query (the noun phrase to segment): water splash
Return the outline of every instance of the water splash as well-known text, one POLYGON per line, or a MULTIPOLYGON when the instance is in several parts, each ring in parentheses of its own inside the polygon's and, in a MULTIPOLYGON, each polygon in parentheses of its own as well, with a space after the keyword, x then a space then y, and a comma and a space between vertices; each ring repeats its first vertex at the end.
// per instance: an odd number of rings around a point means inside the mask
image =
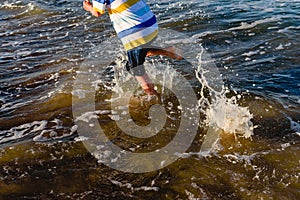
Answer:
MULTIPOLYGON (((214 63, 214 61, 201 46, 200 51, 194 62, 192 62, 194 68, 196 66, 195 74, 198 81, 194 87, 199 87, 201 84, 200 95, 198 102, 199 107, 194 109, 205 115, 206 119, 199 125, 208 127, 206 135, 200 151, 203 155, 209 153, 222 149, 220 142, 221 133, 233 134, 235 138, 241 137, 250 138, 253 134, 254 125, 251 121, 253 117, 248 108, 239 106, 238 101, 243 97, 237 93, 229 99, 227 96, 229 89, 224 87, 222 77, 214 63)), ((161 90, 162 98, 168 96, 167 91, 164 91, 164 88, 172 88, 172 85, 181 84, 179 83, 172 83, 177 81, 175 74, 172 74, 172 67, 170 63, 158 63, 162 61, 152 59, 152 63, 146 62, 145 67, 149 74, 155 77, 162 77, 160 83, 162 87, 161 90), (165 76, 169 78, 166 81, 165 76)), ((128 76, 128 73, 124 73, 123 69, 125 57, 120 55, 115 68, 115 74, 114 81, 116 85, 113 90, 121 96, 125 94, 122 88, 123 83, 127 81, 132 76, 128 76)))
MULTIPOLYGON (((253 116, 247 107, 241 107, 237 102, 243 97, 235 92, 235 95, 230 98, 227 97, 230 90, 224 87, 222 76, 219 72, 213 60, 200 44, 200 51, 194 60, 189 59, 189 60, 193 66, 189 67, 195 68, 196 84, 194 87, 199 87, 201 84, 200 95, 198 101, 198 111, 205 116, 205 120, 200 123, 200 127, 208 127, 203 144, 202 144, 200 152, 202 154, 210 153, 222 149, 220 142, 221 135, 222 133, 234 135, 236 139, 239 137, 252 138, 254 126, 251 120, 253 116)), ((148 73, 155 77, 162 77, 160 82, 161 86, 162 99, 168 95, 167 91, 164 91, 164 88, 172 88, 172 85, 177 85, 177 79, 172 72, 172 67, 170 63, 160 63, 162 60, 154 60, 152 59, 150 63, 146 61, 145 66, 148 73), (165 77, 168 77, 167 81, 165 77)), ((113 90, 121 96, 125 94, 122 88, 123 83, 132 77, 127 75, 129 73, 124 73, 123 69, 125 57, 120 54, 115 69, 115 75, 114 80, 116 85, 113 90)), ((193 44, 194 46, 199 44, 193 44)), ((197 48, 199 50, 198 45, 197 48)))
POLYGON ((196 77, 202 86, 200 91, 199 108, 206 114, 206 119, 203 124, 209 127, 205 137, 204 141, 201 147, 200 153, 206 154, 219 149, 222 148, 219 143, 220 139, 220 134, 224 132, 228 134, 232 134, 236 137, 238 136, 246 138, 250 138, 253 133, 254 126, 251 120, 253 116, 250 112, 248 108, 239 106, 237 100, 241 98, 241 95, 237 95, 227 99, 226 95, 230 92, 228 88, 225 88, 221 78, 222 78, 212 60, 204 51, 203 47, 201 47, 201 52, 197 55, 198 63, 196 73, 196 77), (205 91, 208 91, 210 99, 205 95, 205 91))

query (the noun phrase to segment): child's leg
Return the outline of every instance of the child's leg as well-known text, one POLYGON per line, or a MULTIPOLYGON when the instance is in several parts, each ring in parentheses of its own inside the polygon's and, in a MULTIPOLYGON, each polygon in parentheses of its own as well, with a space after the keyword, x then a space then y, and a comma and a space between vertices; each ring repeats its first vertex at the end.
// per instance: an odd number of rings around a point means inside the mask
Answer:
POLYGON ((146 72, 145 74, 141 76, 137 76, 137 74, 135 77, 137 81, 138 81, 142 88, 145 92, 146 93, 149 95, 158 95, 157 91, 155 91, 153 82, 152 81, 149 76, 148 76, 146 72))
POLYGON ((152 56, 160 55, 165 56, 178 60, 182 60, 182 52, 181 50, 176 48, 173 46, 169 47, 168 47, 164 49, 154 48, 149 48, 149 50, 148 50, 146 55, 147 57, 152 56))
POLYGON ((146 73, 143 65, 146 56, 150 56, 159 55, 167 56, 174 59, 181 60, 182 60, 182 51, 172 46, 164 49, 156 48, 144 48, 134 49, 127 52, 128 57, 130 65, 131 66, 128 66, 127 70, 133 74, 145 92, 149 95, 158 95, 157 91, 155 91, 153 82, 150 78, 146 73))
POLYGON ((142 49, 138 48, 139 49, 135 49, 127 51, 128 59, 129 63, 126 67, 126 68, 137 80, 146 94, 151 95, 157 95, 159 94, 155 91, 153 82, 148 75, 147 75, 145 70, 143 64, 145 60, 146 54, 147 53, 146 49, 142 49))

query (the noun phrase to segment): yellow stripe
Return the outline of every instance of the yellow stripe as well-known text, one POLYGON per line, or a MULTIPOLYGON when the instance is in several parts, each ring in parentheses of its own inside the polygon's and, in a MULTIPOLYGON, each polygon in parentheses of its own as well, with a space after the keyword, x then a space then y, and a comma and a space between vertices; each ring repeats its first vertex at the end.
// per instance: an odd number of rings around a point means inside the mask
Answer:
POLYGON ((109 15, 113 14, 112 13, 112 10, 109 8, 107 8, 109 15))
POLYGON ((137 39, 130 42, 126 44, 124 44, 124 46, 125 50, 129 50, 139 46, 147 43, 148 42, 149 42, 154 38, 157 36, 158 32, 158 30, 157 30, 152 33, 142 38, 137 39))
POLYGON ((125 2, 116 8, 115 9, 111 9, 111 13, 120 13, 134 5, 136 3, 140 1, 141 0, 129 0, 125 2))
POLYGON ((101 14, 104 14, 105 12, 105 10, 101 10, 95 7, 93 7, 93 9, 101 14))

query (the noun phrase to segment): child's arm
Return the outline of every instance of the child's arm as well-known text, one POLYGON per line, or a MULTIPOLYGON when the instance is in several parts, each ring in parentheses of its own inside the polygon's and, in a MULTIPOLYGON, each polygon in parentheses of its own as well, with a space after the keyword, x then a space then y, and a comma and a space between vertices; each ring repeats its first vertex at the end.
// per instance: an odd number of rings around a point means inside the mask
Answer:
POLYGON ((91 4, 89 0, 84 0, 83 3, 83 7, 86 11, 90 12, 93 16, 98 17, 102 16, 101 15, 100 13, 93 9, 93 5, 91 4))

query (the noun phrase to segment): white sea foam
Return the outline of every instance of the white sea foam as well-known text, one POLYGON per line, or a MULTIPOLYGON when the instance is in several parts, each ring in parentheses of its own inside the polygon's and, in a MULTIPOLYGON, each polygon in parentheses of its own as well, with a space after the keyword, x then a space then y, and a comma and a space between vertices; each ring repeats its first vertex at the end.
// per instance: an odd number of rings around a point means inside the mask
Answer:
POLYGON ((245 22, 241 22, 240 26, 233 27, 225 30, 207 31, 197 34, 193 35, 192 38, 199 38, 204 37, 208 35, 223 33, 231 31, 244 30, 250 29, 256 27, 258 25, 266 23, 274 22, 280 20, 280 18, 272 17, 271 18, 267 18, 260 20, 255 21, 250 23, 245 22))
POLYGON ((80 99, 84 99, 85 98, 87 93, 91 93, 89 91, 81 89, 76 89, 78 90, 73 90, 72 93, 73 96, 76 96, 80 99))
POLYGON ((159 191, 159 188, 157 187, 149 186, 145 186, 135 187, 130 183, 122 183, 122 182, 110 179, 110 180, 114 185, 125 188, 131 189, 133 191, 159 191))
POLYGON ((8 130, 0 130, 0 144, 5 143, 18 141, 16 140, 25 140, 25 138, 31 140, 38 142, 50 141, 64 139, 62 138, 68 137, 74 134, 77 130, 77 126, 75 125, 71 127, 65 126, 64 125, 63 121, 59 119, 55 119, 51 121, 44 120, 40 121, 35 121, 27 123, 17 126, 13 127, 8 130))
POLYGON ((28 100, 27 102, 23 102, 17 103, 19 102, 13 103, 9 102, 4 104, 1 106, 1 110, 2 112, 6 112, 12 110, 16 110, 18 108, 28 105, 34 101, 32 100, 28 100))
POLYGON ((89 138, 84 136, 79 136, 73 139, 77 142, 90 140, 89 139, 89 138))
POLYGON ((246 53, 241 54, 244 56, 248 56, 249 57, 259 53, 261 51, 257 50, 255 51, 250 51, 246 53))
POLYGON ((293 120, 292 118, 288 117, 286 118, 288 118, 290 122, 291 130, 293 130, 295 135, 296 135, 300 136, 300 123, 293 120))
POLYGON ((100 115, 110 114, 112 112, 109 110, 95 110, 97 111, 93 111, 84 113, 75 119, 75 121, 80 121, 87 122, 87 123, 91 121, 93 119, 97 119, 99 114, 100 115))
POLYGON ((10 9, 21 8, 25 8, 28 6, 26 5, 21 5, 14 2, 13 3, 7 1, 3 2, 0 6, 0 8, 6 8, 10 9))
POLYGON ((280 18, 272 17, 271 18, 267 18, 255 21, 251 23, 243 22, 241 22, 241 25, 236 27, 233 27, 227 30, 231 31, 236 30, 241 30, 253 28, 257 26, 258 25, 266 23, 278 21, 279 19, 280 18))
POLYGON ((281 44, 274 49, 278 50, 283 50, 284 48, 282 44, 281 44))
POLYGON ((48 126, 43 129, 40 133, 33 138, 33 141, 38 142, 43 142, 47 141, 60 140, 66 137, 68 137, 74 134, 77 130, 77 125, 72 126, 70 129, 68 127, 64 127, 63 124, 63 122, 59 119, 55 119, 49 122, 55 124, 49 127, 48 126), (63 129, 67 131, 63 131, 63 134, 59 133, 60 129, 61 131, 63 129))
POLYGON ((35 134, 40 132, 45 129, 46 126, 48 122, 44 120, 42 121, 36 121, 29 123, 23 124, 16 127, 10 128, 12 129, 0 131, 0 143, 5 143, 7 142, 16 140, 24 137, 31 134, 35 134))

